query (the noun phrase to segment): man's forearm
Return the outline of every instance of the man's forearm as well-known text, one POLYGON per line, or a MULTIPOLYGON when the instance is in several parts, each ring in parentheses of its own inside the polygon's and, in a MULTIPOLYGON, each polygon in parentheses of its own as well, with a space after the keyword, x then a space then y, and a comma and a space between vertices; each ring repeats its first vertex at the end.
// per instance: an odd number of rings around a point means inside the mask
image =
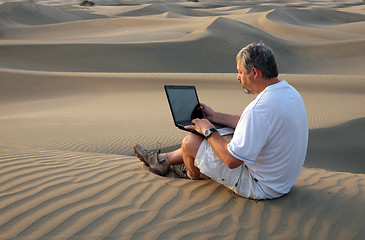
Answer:
POLYGON ((215 113, 211 120, 213 122, 221 124, 234 128, 236 128, 238 122, 240 118, 240 116, 238 115, 234 115, 223 113, 217 113, 219 112, 215 113))
POLYGON ((208 139, 209 143, 211 146, 213 150, 220 159, 231 169, 236 168, 242 164, 243 162, 237 159, 231 155, 227 149, 227 145, 228 143, 219 133, 215 132, 208 139))

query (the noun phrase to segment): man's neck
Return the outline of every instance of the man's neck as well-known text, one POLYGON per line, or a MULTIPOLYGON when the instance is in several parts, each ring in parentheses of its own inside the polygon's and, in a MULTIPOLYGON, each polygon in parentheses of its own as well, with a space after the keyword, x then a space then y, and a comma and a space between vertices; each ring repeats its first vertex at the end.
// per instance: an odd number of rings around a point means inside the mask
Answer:
POLYGON ((260 87, 259 92, 260 93, 269 86, 272 85, 279 83, 280 81, 276 76, 275 78, 267 79, 263 79, 262 84, 260 87))

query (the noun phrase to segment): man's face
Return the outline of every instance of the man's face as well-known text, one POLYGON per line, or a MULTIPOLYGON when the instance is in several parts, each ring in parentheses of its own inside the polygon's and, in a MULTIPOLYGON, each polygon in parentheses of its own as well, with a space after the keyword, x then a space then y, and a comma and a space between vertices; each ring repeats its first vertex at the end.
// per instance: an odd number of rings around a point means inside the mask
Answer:
POLYGON ((242 65, 243 64, 237 63, 237 69, 238 73, 237 78, 239 80, 241 85, 246 93, 250 94, 252 91, 250 85, 249 74, 246 70, 242 65))

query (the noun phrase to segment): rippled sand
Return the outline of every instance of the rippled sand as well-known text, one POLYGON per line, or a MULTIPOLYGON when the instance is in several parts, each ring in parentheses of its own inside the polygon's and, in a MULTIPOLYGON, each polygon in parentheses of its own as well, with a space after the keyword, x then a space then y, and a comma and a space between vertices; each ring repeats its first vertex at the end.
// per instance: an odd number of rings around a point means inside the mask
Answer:
POLYGON ((27 2, 0 1, 0 239, 214 239, 362 239, 365 232, 365 149, 365 70, 362 63, 365 59, 365 5, 357 1, 305 1, 297 2, 201 1, 197 3, 182 1, 167 1, 161 4, 150 1, 95 1, 95 7, 80 7, 77 1, 45 1, 27 2), (272 48, 276 55, 282 79, 296 87, 303 97, 307 108, 310 130, 309 147, 305 165, 291 192, 287 195, 276 200, 256 201, 241 198, 217 183, 208 180, 194 181, 179 178, 170 172, 166 178, 156 175, 134 156, 131 149, 136 142, 154 150, 160 144, 164 150, 175 149, 181 142, 186 133, 174 127, 163 88, 164 84, 196 85, 200 100, 219 111, 240 114, 254 96, 244 94, 235 77, 235 53, 247 43, 262 41, 272 48))

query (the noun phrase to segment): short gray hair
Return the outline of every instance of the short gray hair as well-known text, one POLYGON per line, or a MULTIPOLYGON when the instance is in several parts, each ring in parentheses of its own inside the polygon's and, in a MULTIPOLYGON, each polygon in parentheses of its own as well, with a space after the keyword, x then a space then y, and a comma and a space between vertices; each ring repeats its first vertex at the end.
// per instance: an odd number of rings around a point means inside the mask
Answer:
POLYGON ((263 78, 269 79, 278 76, 278 70, 275 58, 273 52, 267 47, 262 43, 252 43, 243 48, 237 55, 236 58, 237 63, 241 64, 248 72, 254 67, 260 69, 263 75, 263 78))

